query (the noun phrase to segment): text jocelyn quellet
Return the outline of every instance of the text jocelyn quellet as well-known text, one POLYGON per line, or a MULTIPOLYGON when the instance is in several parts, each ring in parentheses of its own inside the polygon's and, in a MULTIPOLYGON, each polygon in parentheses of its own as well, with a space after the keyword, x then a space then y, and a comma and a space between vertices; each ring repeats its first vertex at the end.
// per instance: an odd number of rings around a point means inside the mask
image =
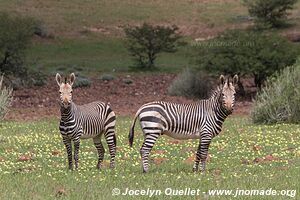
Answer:
POLYGON ((137 190, 133 189, 125 188, 125 190, 121 192, 120 190, 120 193, 121 195, 126 196, 148 196, 148 197, 164 195, 169 196, 199 196, 201 193, 200 189, 195 189, 187 188, 181 189, 167 188, 163 190, 157 189, 149 189, 151 188, 143 189, 139 189, 137 190))

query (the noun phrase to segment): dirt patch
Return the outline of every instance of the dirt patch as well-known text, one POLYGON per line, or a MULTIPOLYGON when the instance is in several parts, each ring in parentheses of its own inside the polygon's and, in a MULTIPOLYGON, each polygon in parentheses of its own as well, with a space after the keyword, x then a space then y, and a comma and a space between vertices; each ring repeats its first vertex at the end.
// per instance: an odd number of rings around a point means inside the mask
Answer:
MULTIPOLYGON (((172 74, 146 75, 139 75, 137 74, 132 76, 124 75, 120 75, 115 79, 111 81, 104 81, 97 79, 92 79, 91 87, 79 88, 74 89, 73 96, 74 102, 79 105, 95 101, 101 101, 109 103, 118 116, 134 115, 140 106, 148 102, 160 100, 181 103, 189 103, 194 101, 181 97, 168 96, 167 91, 170 84, 174 79, 176 75, 172 74), (127 85, 124 81, 124 79, 131 79, 132 83, 127 85)), ((11 120, 35 120, 43 118, 51 118, 55 117, 59 118, 59 98, 58 87, 53 76, 53 79, 49 79, 48 84, 42 87, 26 88, 14 91, 14 98, 11 111, 7 114, 6 119, 11 120)), ((235 114, 240 114, 244 115, 249 113, 250 102, 237 102, 235 114)))

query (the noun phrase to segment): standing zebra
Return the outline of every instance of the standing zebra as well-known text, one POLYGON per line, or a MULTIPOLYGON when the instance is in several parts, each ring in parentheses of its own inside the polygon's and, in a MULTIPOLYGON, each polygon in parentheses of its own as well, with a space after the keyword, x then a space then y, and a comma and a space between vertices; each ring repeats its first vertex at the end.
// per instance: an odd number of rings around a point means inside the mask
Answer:
POLYGON ((148 172, 148 158, 151 150, 159 136, 164 134, 176 139, 200 139, 193 168, 193 171, 198 171, 199 161, 201 161, 201 172, 205 172, 207 154, 212 138, 220 133, 223 123, 227 116, 231 114, 233 110, 235 98, 235 89, 234 85, 238 82, 238 75, 234 76, 232 81, 221 75, 220 78, 220 85, 212 94, 210 98, 206 100, 201 100, 197 102, 189 104, 180 104, 164 102, 153 102, 145 104, 137 111, 129 133, 129 145, 132 147, 134 136, 134 127, 138 116, 144 135, 144 141, 140 151, 142 162, 143 172, 148 172))
POLYGON ((61 118, 59 128, 62 136, 63 142, 66 147, 68 158, 69 169, 73 169, 72 152, 72 140, 74 144, 74 154, 75 168, 78 169, 78 156, 80 143, 80 139, 92 138, 95 146, 98 152, 98 161, 97 168, 100 169, 104 156, 105 151, 101 141, 102 133, 105 137, 109 148, 110 157, 111 157, 110 163, 110 167, 114 169, 115 163, 116 144, 115 127, 115 114, 112 110, 109 105, 102 102, 94 102, 87 104, 79 106, 72 102, 72 86, 75 80, 75 73, 70 74, 69 79, 65 78, 63 83, 61 76, 57 72, 56 76, 56 80, 59 87, 60 96, 61 112, 61 118))

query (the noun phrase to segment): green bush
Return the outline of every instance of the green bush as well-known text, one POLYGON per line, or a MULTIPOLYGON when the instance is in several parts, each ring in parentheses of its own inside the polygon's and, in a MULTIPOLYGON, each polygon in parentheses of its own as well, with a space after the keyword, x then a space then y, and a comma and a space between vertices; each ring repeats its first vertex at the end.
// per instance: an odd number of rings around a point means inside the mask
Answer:
POLYGON ((213 87, 212 86, 212 82, 208 76, 208 75, 202 72, 196 72, 190 69, 186 69, 182 72, 184 73, 179 74, 177 78, 171 84, 168 89, 168 94, 172 95, 173 96, 183 96, 189 98, 196 98, 200 99, 207 98, 210 94, 213 87))
POLYGON ((7 87, 3 86, 3 77, 2 75, 0 82, 0 120, 2 120, 7 112, 12 100, 12 89, 7 87))
POLYGON ((197 52, 197 62, 202 70, 219 75, 220 74, 231 74, 250 75, 254 77, 256 86, 260 88, 267 77, 273 74, 273 73, 286 67, 294 64, 299 54, 299 47, 281 36, 271 33, 265 33, 241 30, 230 30, 232 31, 227 31, 223 34, 213 39, 199 43, 194 44, 197 52))
POLYGON ((25 52, 29 44, 34 33, 35 22, 32 18, 20 17, 12 17, 5 13, 0 13, 0 72, 8 75, 12 74, 21 77, 27 73, 27 69, 24 64, 25 52))
POLYGON ((137 65, 135 66, 142 68, 151 68, 155 66, 155 61, 158 55, 163 52, 171 53, 176 52, 179 45, 184 44, 179 41, 181 37, 177 32, 179 28, 175 26, 169 27, 159 26, 155 26, 145 23, 141 26, 128 27, 124 29, 126 36, 127 41, 126 46, 137 65))
POLYGON ((32 19, 34 27, 33 26, 34 30, 34 34, 42 38, 53 38, 53 34, 52 36, 48 31, 47 27, 46 26, 43 22, 44 21, 32 19))
POLYGON ((76 77, 75 82, 73 86, 74 88, 85 87, 90 87, 91 85, 91 80, 88 78, 80 75, 76 75, 76 77))
POLYGON ((4 82, 9 85, 15 90, 17 90, 26 87, 38 86, 42 86, 46 84, 48 79, 47 75, 41 71, 39 70, 37 70, 29 69, 22 76, 7 75, 5 78, 4 82))
POLYGON ((103 81, 110 81, 115 79, 115 76, 114 76, 110 74, 104 74, 99 78, 103 81))
POLYGON ((41 21, 36 20, 30 17, 11 16, 6 13, 0 13, 0 73, 3 73, 7 76, 5 81, 15 89, 17 89, 26 86, 41 86, 45 84, 47 80, 46 76, 37 70, 32 70, 28 69, 24 62, 25 60, 25 53, 27 49, 31 42, 31 39, 34 34, 38 35, 42 37, 46 37, 47 32, 41 21))
POLYGON ((245 4, 248 8, 248 13, 249 11, 250 16, 254 17, 258 26, 267 27, 277 27, 281 25, 282 25, 288 14, 288 10, 291 10, 297 1, 298 0, 244 0, 245 4))
POLYGON ((29 70, 28 73, 27 80, 27 84, 25 85, 34 86, 42 86, 46 84, 47 82, 47 75, 44 73, 38 70, 29 70))
POLYGON ((268 79, 266 87, 261 90, 257 95, 251 115, 253 122, 258 123, 278 123, 282 122, 293 123, 300 123, 300 62, 297 62, 293 67, 289 67, 285 68, 282 72, 273 77, 268 79))

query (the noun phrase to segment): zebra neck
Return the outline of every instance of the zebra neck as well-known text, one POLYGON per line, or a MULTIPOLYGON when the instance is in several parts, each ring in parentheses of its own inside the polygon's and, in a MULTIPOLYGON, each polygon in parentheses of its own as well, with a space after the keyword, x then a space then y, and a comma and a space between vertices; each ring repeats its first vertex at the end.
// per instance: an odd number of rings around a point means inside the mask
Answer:
POLYGON ((214 110, 217 118, 219 121, 223 121, 224 123, 224 121, 228 116, 229 115, 227 111, 222 105, 220 102, 217 102, 217 103, 214 110))
POLYGON ((61 121, 65 121, 66 122, 72 120, 74 117, 75 112, 76 108, 76 105, 73 103, 72 102, 68 108, 64 108, 62 105, 61 110, 61 121))
POLYGON ((229 114, 222 104, 221 101, 222 96, 221 93, 221 88, 218 88, 214 93, 211 98, 210 100, 211 100, 214 113, 213 111, 214 114, 215 112, 216 117, 218 120, 223 122, 228 116, 229 114))

